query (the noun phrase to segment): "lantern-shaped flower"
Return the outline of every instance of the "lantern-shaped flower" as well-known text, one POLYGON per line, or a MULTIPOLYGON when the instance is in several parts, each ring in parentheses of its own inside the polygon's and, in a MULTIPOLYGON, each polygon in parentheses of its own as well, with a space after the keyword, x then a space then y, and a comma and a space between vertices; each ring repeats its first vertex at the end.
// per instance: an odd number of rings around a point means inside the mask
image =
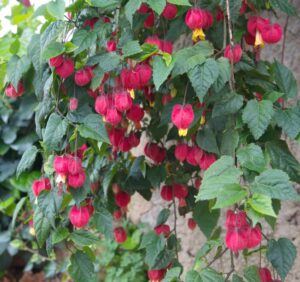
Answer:
POLYGON ((262 36, 262 32, 266 27, 270 25, 270 23, 269 19, 266 19, 262 17, 256 16, 252 16, 248 19, 247 28, 248 32, 255 38, 254 46, 263 48, 265 44, 263 39, 262 36))
POLYGON ((73 226, 78 227, 76 228, 81 228, 87 225, 89 221, 90 217, 90 214, 89 209, 87 206, 83 206, 78 208, 77 207, 75 204, 71 209, 70 211, 69 218, 73 226))
POLYGON ((177 13, 177 6, 174 4, 169 3, 167 2, 165 7, 162 13, 162 16, 167 19, 170 20, 174 19, 176 17, 177 13))
POLYGON ((57 67, 56 68, 56 72, 61 78, 65 79, 72 75, 74 71, 74 63, 72 59, 64 59, 64 61, 57 67))
POLYGON ((190 126, 194 119, 194 112, 191 105, 189 104, 183 105, 177 104, 173 107, 171 119, 172 118, 173 123, 178 129, 179 136, 186 136, 188 131, 189 126, 190 126))
POLYGON ((235 64, 239 62, 242 56, 242 51, 243 53, 241 46, 238 44, 237 44, 232 47, 233 46, 229 45, 227 46, 224 51, 224 57, 228 59, 231 63, 231 61, 235 64))
POLYGON ((114 228, 114 237, 116 242, 120 244, 126 241, 127 237, 127 235, 126 230, 122 227, 118 227, 114 228))
POLYGON ((76 70, 75 77, 75 84, 79 86, 84 86, 90 83, 93 77, 93 72, 91 67, 86 67, 77 71, 76 70))
POLYGON ((267 43, 272 44, 276 43, 280 41, 282 37, 282 30, 281 26, 277 23, 276 23, 272 25, 271 24, 266 26, 263 28, 261 33, 262 35, 262 39, 267 43))

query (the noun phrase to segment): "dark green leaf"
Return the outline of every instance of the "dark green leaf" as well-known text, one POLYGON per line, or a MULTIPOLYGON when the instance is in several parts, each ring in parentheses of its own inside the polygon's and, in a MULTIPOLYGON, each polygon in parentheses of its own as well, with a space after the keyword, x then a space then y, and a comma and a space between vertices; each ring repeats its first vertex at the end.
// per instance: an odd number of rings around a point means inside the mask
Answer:
POLYGON ((97 230, 102 233, 107 237, 105 238, 112 238, 113 236, 113 218, 111 214, 108 210, 103 207, 98 207, 100 208, 97 208, 95 213, 94 215, 95 225, 97 230))
POLYGON ((199 147, 208 152, 212 153, 219 154, 219 150, 215 134, 214 133, 209 127, 205 127, 198 132, 196 141, 199 146, 199 147))
POLYGON ((48 60, 53 57, 55 57, 61 54, 65 51, 65 47, 62 43, 58 42, 51 42, 43 52, 41 55, 41 58, 44 60, 48 60))
POLYGON ((122 51, 124 57, 129 57, 133 55, 135 55, 143 51, 138 41, 136 40, 132 40, 134 41, 129 41, 123 46, 122 51))
POLYGON ((221 57, 217 60, 219 71, 219 75, 216 81, 214 82, 213 87, 214 91, 217 92, 218 92, 224 87, 225 83, 229 81, 231 73, 230 72, 230 65, 229 60, 223 57, 221 57))
POLYGON ((133 17, 134 13, 138 10, 142 3, 142 1, 140 0, 129 0, 125 6, 125 13, 126 17, 132 27, 132 25, 133 17))
POLYGON ((237 148, 239 141, 239 136, 238 131, 232 128, 229 129, 224 131, 222 137, 220 148, 220 151, 221 155, 228 155, 233 157, 235 154, 235 149, 237 148))
POLYGON ((247 281, 250 282, 261 282, 260 276, 259 275, 258 268, 255 266, 250 266, 244 269, 244 275, 247 281))
POLYGON ((187 6, 191 6, 190 2, 188 1, 190 0, 168 0, 168 2, 173 4, 187 6))
POLYGON ((170 215, 170 210, 166 208, 162 210, 161 211, 158 216, 156 223, 156 226, 158 226, 165 223, 168 219, 170 215))
POLYGON ((171 64, 167 66, 162 57, 160 56, 155 56, 153 60, 153 80, 156 90, 159 90, 160 87, 168 77, 170 74, 173 68, 174 64, 174 60, 172 60, 171 64))
POLYGON ((60 227, 62 228, 59 228, 52 233, 52 244, 56 244, 64 240, 68 237, 69 233, 68 229, 64 227, 60 227))
POLYGON ((85 50, 89 48, 94 44, 95 44, 97 38, 97 34, 95 32, 82 29, 81 30, 77 30, 74 34, 72 41, 78 47, 74 52, 74 54, 75 56, 85 50))
POLYGON ((37 152, 38 154, 38 148, 37 150, 36 146, 31 146, 33 147, 28 148, 23 154, 21 159, 18 165, 16 173, 17 177, 23 172, 31 168, 36 158, 37 152))
POLYGON ((278 9, 287 14, 291 16, 298 16, 296 9, 287 1, 285 0, 270 0, 270 2, 271 6, 275 9, 278 9))
POLYGON ((42 211, 37 207, 36 208, 34 212, 33 221, 33 222, 36 235, 37 241, 40 247, 42 247, 45 242, 50 234, 51 227, 50 223, 47 218, 43 215, 42 211))
POLYGON ((30 61, 28 57, 26 56, 22 56, 21 58, 17 57, 19 56, 13 55, 10 59, 7 65, 7 75, 8 81, 12 83, 15 89, 18 89, 18 84, 22 77, 29 69, 30 65, 30 61))
POLYGON ((222 275, 214 270, 210 268, 208 268, 201 270, 200 275, 200 276, 203 282, 223 282, 225 281, 222 275))
POLYGON ((221 97, 221 99, 217 101, 216 102, 214 106, 212 116, 214 117, 221 116, 225 115, 232 114, 236 113, 243 105, 243 96, 235 94, 236 93, 230 92, 232 93, 228 93, 221 97))
POLYGON ((159 15, 162 13, 166 5, 166 0, 146 0, 147 4, 159 15))
POLYGON ((81 246, 87 246, 91 245, 98 244, 100 243, 100 239, 94 234, 86 230, 80 229, 78 230, 76 230, 71 233, 70 238, 76 245, 81 246))

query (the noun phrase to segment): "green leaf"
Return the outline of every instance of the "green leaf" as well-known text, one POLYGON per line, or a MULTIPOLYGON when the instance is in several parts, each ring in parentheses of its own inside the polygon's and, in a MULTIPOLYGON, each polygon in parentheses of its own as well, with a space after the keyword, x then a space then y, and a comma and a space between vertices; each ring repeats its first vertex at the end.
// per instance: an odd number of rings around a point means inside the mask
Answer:
POLYGON ((38 150, 36 146, 31 146, 33 147, 28 148, 23 154, 21 159, 17 167, 16 173, 17 177, 23 172, 30 169, 34 162, 35 161, 38 150))
POLYGON ((170 74, 174 66, 174 59, 168 67, 161 56, 155 56, 153 60, 153 80, 156 90, 158 91, 160 87, 168 77, 170 74))
POLYGON ((174 267, 170 269, 169 269, 166 274, 164 280, 163 278, 162 282, 172 282, 177 281, 180 276, 181 272, 181 268, 179 267, 174 267))
POLYGON ((65 1, 63 0, 55 0, 47 4, 47 10, 50 15, 57 19, 61 19, 62 20, 64 19, 65 5, 65 1))
POLYGON ((53 57, 55 57, 61 54, 65 51, 65 45, 59 42, 51 42, 43 52, 41 55, 41 58, 44 60, 48 60, 53 57))
POLYGON ((142 3, 142 1, 140 0, 129 0, 125 6, 125 15, 131 26, 132 26, 133 17, 134 13, 138 10, 142 3))
POLYGON ((146 1, 149 6, 159 15, 162 13, 166 5, 166 0, 148 0, 146 1))
POLYGON ((258 270, 257 266, 250 266, 244 269, 244 276, 248 282, 261 282, 261 281, 258 270))
POLYGON ((92 233, 86 230, 81 229, 73 231, 70 235, 70 239, 77 245, 80 246, 87 246, 97 244, 101 243, 99 237, 92 233))
POLYGON ((19 56, 13 55, 10 59, 7 65, 7 75, 8 81, 12 83, 15 89, 16 89, 18 88, 18 84, 24 74, 29 70, 30 66, 30 61, 28 57, 26 56, 22 56, 21 58, 17 57, 19 56))
POLYGON ((243 122, 247 124, 250 130, 250 131, 256 140, 260 138, 263 134, 267 128, 270 123, 271 120, 274 113, 273 106, 272 102, 267 100, 258 101, 254 99, 249 101, 248 102, 245 108, 244 107, 242 118, 243 118, 243 122))
POLYGON ((244 282, 244 281, 241 277, 236 274, 233 274, 232 278, 232 282, 244 282))
POLYGON ((88 255, 81 251, 77 251, 76 253, 72 255, 70 259, 71 263, 71 264, 68 269, 68 271, 73 279, 77 282, 79 282, 94 281, 96 277, 95 276, 95 271, 93 263, 88 255))
POLYGON ((277 109, 274 116, 275 120, 279 127, 281 127, 286 134, 292 139, 295 139, 300 132, 300 108, 299 106, 288 109, 277 109))
POLYGON ((116 52, 110 52, 108 53, 99 55, 95 55, 95 56, 89 58, 87 64, 88 65, 92 66, 96 64, 99 64, 99 66, 104 72, 108 72, 113 70, 117 68, 119 66, 121 58, 120 57, 116 52))
POLYGON ((238 184, 240 181, 240 177, 242 173, 240 169, 236 168, 234 165, 234 159, 229 156, 223 156, 209 167, 205 172, 202 181, 201 188, 198 195, 196 196, 196 200, 206 200, 213 199, 217 197, 220 190, 224 188, 225 185, 230 184, 238 184))
POLYGON ((265 169, 266 165, 266 161, 265 161, 262 149, 257 145, 253 143, 241 148, 237 151, 237 158, 242 167, 244 167, 250 170, 255 171, 259 173, 263 171, 265 169))
POLYGON ((272 168, 275 168, 280 169, 284 171, 288 174, 292 181, 294 181, 298 183, 300 183, 300 165, 296 158, 295 158, 289 150, 289 149, 285 141, 279 140, 275 141, 267 142, 265 145, 266 150, 271 160, 271 164, 272 168))
POLYGON ((198 132, 196 141, 199 146, 204 150, 211 153, 219 154, 219 150, 216 137, 214 133, 209 127, 205 126, 204 128, 199 131, 198 132))
POLYGON ((158 226, 165 223, 168 219, 170 215, 170 210, 166 208, 162 210, 161 211, 158 216, 157 218, 156 225, 157 226, 158 226))
POLYGON ((103 234, 104 234, 106 238, 112 238, 113 236, 113 218, 111 214, 108 210, 103 207, 97 207, 96 211, 94 215, 95 225, 97 230, 103 234))
POLYGON ((223 282, 225 281, 222 275, 214 270, 210 268, 208 268, 201 270, 200 275, 200 276, 203 282, 223 282))
POLYGON ((296 9, 287 1, 285 0, 270 0, 270 2, 271 6, 275 9, 278 9, 287 14, 291 16, 298 16, 296 9))
POLYGON ((191 6, 190 2, 188 1, 190 0, 168 0, 168 2, 173 4, 187 6, 191 6))
POLYGON ((102 119, 99 115, 95 114, 90 114, 83 120, 83 124, 79 125, 78 128, 80 135, 85 138, 89 138, 94 139, 101 142, 110 143, 108 138, 106 129, 102 119))
POLYGON ((213 53, 213 47, 211 43, 207 41, 202 41, 191 47, 181 49, 174 53, 173 56, 175 59, 175 64, 172 72, 172 76, 174 77, 178 75, 180 75, 187 72, 195 67, 195 66, 203 64, 205 62, 205 58, 211 56, 213 53))
POLYGON ((33 221, 33 222, 36 235, 37 241, 40 247, 42 247, 45 242, 50 234, 51 227, 50 223, 47 218, 46 218, 38 207, 37 206, 34 212, 33 221))
POLYGON ((198 65, 188 72, 188 76, 195 91, 200 101, 203 102, 203 99, 210 87, 216 80, 217 79, 219 74, 219 70, 218 65, 214 59, 208 58, 205 63, 201 65, 198 65))
POLYGON ((237 184, 229 184, 224 186, 224 188, 219 191, 218 194, 216 203, 213 208, 215 209, 218 208, 222 208, 233 205, 233 204, 237 203, 246 198, 247 194, 247 192, 241 185, 237 184))
POLYGON ((289 98, 293 98, 297 96, 298 92, 297 82, 292 72, 284 65, 276 61, 275 60, 274 66, 274 70, 275 80, 280 90, 289 98))
POLYGON ((103 9, 112 7, 112 8, 116 5, 118 4, 118 0, 87 0, 85 1, 90 2, 90 5, 96 7, 103 8, 103 9))
POLYGON ((251 185, 251 190, 255 193, 266 195, 274 199, 285 200, 299 200, 300 198, 289 180, 289 176, 284 172, 280 170, 276 169, 270 169, 265 171, 258 176, 256 176, 254 181, 251 185))
POLYGON ((37 201, 38 206, 40 210, 44 217, 46 217, 53 227, 55 227, 55 220, 56 216, 59 212, 61 206, 62 200, 62 196, 58 194, 56 189, 52 188, 50 191, 46 190, 42 191, 39 195, 37 201))
POLYGON ((284 95, 283 93, 275 91, 270 91, 272 92, 269 92, 265 94, 264 95, 264 99, 269 100, 273 103, 277 102, 278 99, 284 95))
POLYGON ((52 244, 56 244, 64 240, 68 237, 69 233, 68 229, 65 227, 61 227, 59 228, 52 233, 52 244))
POLYGON ((123 57, 129 57, 133 55, 135 55, 143 51, 140 45, 138 40, 132 40, 134 41, 129 41, 123 46, 122 51, 123 57))
POLYGON ((197 223, 200 229, 207 238, 209 238, 217 225, 220 214, 220 210, 210 210, 209 202, 207 201, 201 201, 196 203, 195 207, 193 209, 193 218, 197 223))
POLYGON ((243 96, 237 94, 233 92, 229 92, 231 93, 227 93, 223 96, 222 96, 220 100, 217 100, 214 106, 212 114, 213 117, 222 116, 231 114, 235 114, 243 105, 243 96))
POLYGON ((235 150, 237 147, 239 143, 239 136, 238 131, 232 128, 225 130, 223 133, 220 148, 220 154, 223 155, 228 155, 233 157, 235 154, 235 150))
POLYGON ((201 278, 199 273, 193 270, 192 270, 188 272, 187 272, 185 280, 185 282, 203 282, 201 278))
POLYGON ((22 208, 25 203, 27 199, 27 197, 24 197, 20 199, 14 209, 12 219, 10 225, 10 230, 14 230, 16 222, 17 217, 22 208))
POLYGON ((255 211, 261 214, 268 215, 273 217, 277 217, 274 211, 272 206, 272 202, 271 198, 265 195, 255 193, 247 202, 255 211))
POLYGON ((231 73, 229 60, 223 57, 220 57, 217 61, 218 66, 219 70, 219 75, 216 81, 214 82, 213 87, 213 88, 215 92, 219 92, 229 80, 230 78, 231 73))
POLYGON ((74 33, 72 41, 78 47, 74 52, 75 57, 77 55, 83 51, 91 47, 96 42, 97 36, 96 32, 91 31, 82 29, 78 30, 74 33))
POLYGON ((293 265, 296 258, 297 253, 296 248, 292 242, 289 239, 285 238, 281 238, 277 241, 273 239, 269 241, 268 240, 267 258, 271 263, 274 268, 275 268, 282 280, 283 282, 291 269, 293 265))
POLYGON ((50 151, 59 149, 59 145, 62 143, 64 135, 66 134, 67 127, 68 125, 66 120, 61 118, 58 114, 54 113, 52 113, 48 120, 46 128, 43 137, 44 143, 48 150, 50 151))

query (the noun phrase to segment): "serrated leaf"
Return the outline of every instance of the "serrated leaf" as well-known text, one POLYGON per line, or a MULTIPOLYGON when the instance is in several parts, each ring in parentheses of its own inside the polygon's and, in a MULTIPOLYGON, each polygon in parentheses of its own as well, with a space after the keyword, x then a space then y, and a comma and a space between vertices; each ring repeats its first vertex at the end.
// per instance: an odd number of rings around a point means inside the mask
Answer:
POLYGON ((33 220, 34 228, 37 240, 38 243, 41 248, 47 239, 50 233, 51 227, 50 223, 46 217, 43 214, 37 206, 34 212, 33 220))
POLYGON ((78 48, 74 50, 74 54, 75 56, 82 52, 83 51, 89 48, 94 44, 95 44, 97 38, 97 34, 95 32, 82 29, 81 29, 79 30, 78 30, 74 33, 72 41, 78 48))
POLYGON ((219 70, 219 75, 216 81, 214 82, 213 87, 213 88, 215 92, 219 92, 229 80, 231 75, 230 65, 229 60, 223 57, 220 57, 217 61, 218 66, 219 70))
POLYGON ((168 219, 170 215, 170 210, 166 208, 162 210, 161 211, 158 216, 157 218, 156 225, 157 226, 158 226, 165 223, 168 219))
POLYGON ((76 253, 72 255, 70 259, 71 265, 69 266, 68 271, 73 279, 77 282, 79 282, 94 281, 95 277, 95 271, 93 263, 88 255, 86 254, 82 251, 77 251, 76 253))
POLYGON ((268 215, 273 217, 277 217, 273 209, 272 205, 272 201, 270 197, 265 195, 255 193, 247 202, 255 211, 261 214, 268 215))
POLYGON ((153 10, 159 15, 162 13, 166 5, 166 0, 146 0, 147 3, 151 8, 153 10))
POLYGON ((244 281, 241 277, 236 274, 233 274, 232 278, 232 282, 244 282, 244 281))
POLYGON ((215 269, 207 268, 202 270, 201 270, 199 274, 203 282, 223 282, 225 281, 222 275, 214 270, 215 269))
POLYGON ((204 97, 212 84, 215 82, 218 77, 219 73, 219 70, 218 65, 215 60, 208 58, 205 63, 201 65, 198 65, 189 71, 188 74, 189 79, 200 101, 203 102, 204 97))
POLYGON ((238 184, 240 180, 240 177, 242 173, 240 169, 236 168, 234 165, 234 159, 229 156, 223 156, 209 167, 205 172, 202 181, 201 188, 198 195, 196 196, 196 200, 206 200, 213 199, 217 197, 220 190, 224 188, 225 185, 230 184, 238 184))
POLYGON ((292 181, 294 181, 298 183, 300 183, 300 165, 296 158, 295 158, 289 150, 289 149, 285 141, 279 140, 275 141, 267 142, 265 145, 266 150, 271 160, 271 164, 272 168, 275 168, 280 169, 284 171, 288 174, 292 181))
POLYGON ((270 91, 272 92, 269 92, 265 94, 264 95, 264 99, 269 100, 274 103, 281 97, 284 95, 283 93, 275 91, 270 91))
POLYGON ((86 246, 98 244, 100 243, 100 241, 99 237, 92 233, 86 230, 81 229, 73 231, 70 235, 70 238, 76 245, 81 246, 86 246))
POLYGON ((33 147, 28 148, 23 154, 21 159, 17 167, 16 173, 17 177, 23 172, 31 168, 36 158, 36 156, 38 152, 38 150, 36 146, 31 146, 33 147))
POLYGON ((44 134, 43 138, 45 146, 49 151, 58 149, 66 132, 67 128, 68 125, 66 120, 61 118, 58 114, 54 113, 52 113, 48 120, 46 128, 44 134))
POLYGON ((248 282, 261 282, 260 276, 259 275, 258 268, 255 266, 250 266, 244 269, 244 276, 248 282))
POLYGON ((266 165, 266 161, 265 161, 262 149, 257 145, 253 143, 241 148, 237 151, 237 158, 242 167, 244 167, 250 170, 255 171, 259 173, 263 171, 265 169, 266 165))
POLYGON ((283 281, 285 281, 285 279, 288 273, 291 269, 293 265, 296 258, 296 254, 297 254, 296 248, 292 242, 289 239, 285 238, 281 238, 277 241, 273 239, 268 242, 268 247, 266 255, 267 255, 267 259, 271 262, 272 266, 275 268, 282 280, 283 281))
POLYGON ((196 141, 200 148, 208 152, 212 153, 219 154, 219 150, 216 137, 213 131, 208 127, 204 127, 203 129, 199 130, 197 136, 196 141))
POLYGON ((233 205, 234 204, 239 202, 244 199, 247 195, 247 192, 241 185, 237 184, 228 184, 230 185, 225 185, 224 188, 219 191, 218 194, 216 203, 213 208, 215 209, 218 208, 222 208, 233 205))
POLYGON ((94 139, 101 142, 110 143, 108 138, 106 129, 104 123, 102 119, 99 115, 95 114, 90 114, 83 120, 83 124, 79 125, 78 128, 80 135, 85 138, 89 138, 94 139))
POLYGON ((170 74, 174 66, 174 59, 168 67, 161 56, 155 56, 153 60, 153 80, 156 90, 158 91, 160 87, 168 77, 170 74))
POLYGON ((48 60, 53 57, 55 57, 61 54, 65 51, 65 45, 59 42, 51 42, 47 47, 41 54, 41 58, 44 60, 48 60))
POLYGON ((90 2, 90 5, 96 7, 102 8, 105 9, 110 7, 114 8, 113 7, 118 4, 118 0, 87 0, 87 2, 90 2))
POLYGON ((209 202, 207 201, 201 201, 196 203, 195 207, 193 209, 193 218, 197 223, 200 229, 207 238, 209 238, 217 225, 220 214, 220 210, 210 210, 209 202))
POLYGON ((125 6, 125 15, 131 26, 132 26, 133 17, 134 13, 138 10, 142 3, 142 1, 140 0, 129 0, 125 6))
POLYGON ((30 63, 31 63, 28 57, 26 56, 19 57, 15 55, 13 55, 10 59, 7 64, 7 75, 8 81, 12 83, 15 89, 18 89, 18 84, 24 74, 28 71, 30 67, 30 63))
POLYGON ((275 61, 274 65, 275 79, 276 82, 281 91, 289 98, 293 98, 297 96, 298 92, 297 82, 292 72, 284 65, 276 61, 275 61))
POLYGON ((287 109, 278 109, 276 110, 274 118, 279 127, 281 127, 286 134, 292 139, 295 139, 300 132, 300 107, 298 106, 293 108, 287 109))
POLYGON ((271 6, 275 9, 278 9, 287 14, 291 16, 298 16, 297 11, 288 1, 284 0, 270 0, 270 2, 271 6))
POLYGON ((232 93, 228 93, 221 97, 221 99, 217 101, 216 102, 213 109, 212 116, 214 117, 237 113, 236 112, 243 106, 243 96, 239 95, 235 93, 231 92, 232 93))
POLYGON ((254 181, 251 185, 251 190, 255 193, 266 195, 274 199, 285 200, 299 200, 300 198, 289 180, 288 175, 284 172, 280 170, 276 169, 270 169, 265 171, 258 176, 256 176, 254 181))
POLYGON ((173 4, 187 6, 191 6, 190 2, 188 1, 190 0, 168 0, 168 2, 173 4))
POLYGON ((187 273, 185 278, 185 282, 203 282, 201 278, 199 273, 193 270, 192 270, 188 272, 187 273))
POLYGON ((223 155, 228 155, 233 157, 235 154, 235 150, 237 147, 239 143, 239 136, 238 131, 232 128, 229 129, 224 131, 222 137, 220 148, 220 154, 223 155))
POLYGON ((267 100, 258 101, 255 99, 249 101, 243 111, 242 118, 243 118, 243 122, 247 124, 250 131, 256 140, 260 138, 264 133, 268 126, 269 125, 274 113, 273 106, 272 102, 267 100))
POLYGON ((64 17, 65 7, 65 1, 63 0, 55 0, 47 4, 47 10, 50 15, 57 19, 61 19, 61 21, 64 17))
POLYGON ((68 229, 66 227, 63 227, 59 228, 52 233, 52 244, 56 244, 64 240, 68 237, 69 233, 68 229))
POLYGON ((140 45, 138 40, 132 40, 134 41, 129 41, 123 46, 122 51, 124 57, 129 57, 133 55, 135 55, 143 51, 140 45))
POLYGON ((178 281, 175 279, 179 278, 179 277, 181 273, 181 268, 179 267, 174 267, 170 269, 168 269, 164 279, 163 278, 162 282, 171 282, 178 281))
POLYGON ((108 210, 103 207, 98 207, 100 208, 97 208, 94 216, 95 224, 97 230, 105 235, 105 237, 109 239, 113 237, 113 218, 111 214, 108 210))

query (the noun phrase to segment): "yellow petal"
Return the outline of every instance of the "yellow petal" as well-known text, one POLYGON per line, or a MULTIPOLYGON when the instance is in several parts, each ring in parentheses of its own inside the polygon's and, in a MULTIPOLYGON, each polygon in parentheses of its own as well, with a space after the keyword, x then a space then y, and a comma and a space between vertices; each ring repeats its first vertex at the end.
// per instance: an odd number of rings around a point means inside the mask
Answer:
POLYGON ((205 40, 205 35, 201 27, 200 29, 196 29, 193 31, 192 38, 193 42, 198 42, 200 40, 205 40))
POLYGON ((132 90, 129 90, 129 93, 132 99, 136 98, 135 97, 135 93, 134 89, 130 89, 132 90))
POLYGON ((106 123, 106 119, 105 116, 102 117, 104 123, 105 121, 106 123))
POLYGON ((152 101, 149 103, 150 107, 154 107, 155 103, 155 101, 152 101))
POLYGON ((264 48, 265 45, 261 34, 258 30, 256 33, 254 46, 257 47, 264 48))
POLYGON ((35 231, 36 230, 32 227, 29 228, 29 233, 33 236, 37 235, 36 234, 35 231))
POLYGON ((200 121, 200 125, 204 125, 206 121, 206 119, 204 115, 202 115, 200 121))
POLYGON ((179 129, 178 133, 180 137, 181 136, 186 136, 188 131, 188 129, 179 129))
POLYGON ((172 88, 170 94, 173 99, 177 94, 177 89, 176 88, 172 88))

